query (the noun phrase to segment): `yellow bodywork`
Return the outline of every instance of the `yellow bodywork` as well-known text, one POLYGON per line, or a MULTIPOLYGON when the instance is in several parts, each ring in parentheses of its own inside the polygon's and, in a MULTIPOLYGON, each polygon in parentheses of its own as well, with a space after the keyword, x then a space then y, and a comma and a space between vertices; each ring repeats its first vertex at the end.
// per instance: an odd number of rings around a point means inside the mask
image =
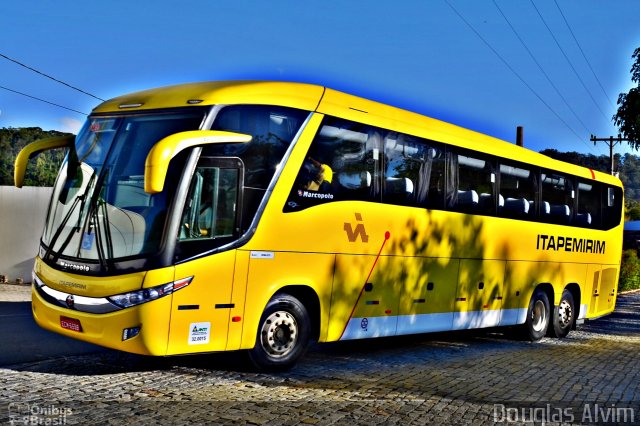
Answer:
POLYGON ((151 149, 145 161, 145 175, 144 180, 145 192, 152 194, 162 192, 170 160, 180 152, 191 147, 219 143, 246 143, 251 141, 251 136, 229 132, 216 131, 198 130, 177 133, 169 136, 156 143, 151 149))
MULTIPOLYGON (((34 315, 41 326, 78 338, 126 351, 159 355, 246 349, 255 346, 259 320, 269 299, 284 288, 308 288, 318 297, 318 341, 322 341, 446 330, 522 324, 533 291, 541 283, 552 287, 556 304, 566 285, 578 285, 581 299, 575 303, 583 318, 594 318, 611 312, 614 308, 621 250, 622 226, 606 231, 358 201, 331 202, 293 213, 283 213, 283 208, 313 139, 325 114, 379 126, 384 128, 565 172, 583 178, 621 187, 620 181, 609 175, 554 160, 535 152, 427 117, 318 86, 276 82, 227 82, 184 85, 141 92, 107 101, 93 111, 97 113, 220 104, 268 104, 288 106, 313 112, 286 162, 252 237, 241 247, 192 260, 164 270, 113 277, 74 276, 48 267, 38 259, 35 272, 50 286, 64 292, 63 280, 87 284, 83 294, 98 297, 155 285, 193 275, 192 284, 168 297, 107 315, 76 314, 87 331, 83 334, 60 329, 59 316, 69 312, 50 305, 34 293, 34 315), (606 254, 536 250, 539 233, 605 241, 606 254), (208 323, 210 332, 205 344, 190 344, 193 329, 208 323), (122 328, 142 324, 141 335, 122 343, 122 328)), ((150 192, 162 189, 163 173, 150 173, 150 192)), ((183 134, 166 143, 170 152, 187 139, 183 134)), ((166 164, 166 149, 160 147, 158 164, 166 164)))
MULTIPOLYGON (((128 352, 149 355, 166 355, 171 314, 172 295, 138 306, 104 314, 87 313, 55 306, 43 299, 34 286, 32 293, 32 308, 35 321, 43 328, 77 339, 128 352), (81 332, 61 328, 61 320, 63 316, 79 320, 82 327, 81 332), (124 329, 142 325, 140 334, 124 342, 122 336, 124 329)), ((111 277, 90 277, 61 272, 47 266, 41 259, 37 257, 34 271, 46 286, 56 290, 94 298, 104 297, 152 287, 174 281, 174 267, 111 277)))

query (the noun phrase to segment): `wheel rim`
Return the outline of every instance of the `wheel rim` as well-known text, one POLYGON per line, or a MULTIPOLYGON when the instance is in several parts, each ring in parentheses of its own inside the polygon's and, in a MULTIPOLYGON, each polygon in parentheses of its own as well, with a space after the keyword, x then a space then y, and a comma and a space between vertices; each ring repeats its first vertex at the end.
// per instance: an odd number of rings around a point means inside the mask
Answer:
POLYGON ((558 306, 559 323, 562 327, 566 327, 570 324, 572 320, 573 312, 571 304, 564 298, 560 303, 559 308, 558 306))
POLYGON ((537 300, 534 304, 532 311, 532 327, 534 331, 539 332, 543 331, 546 325, 547 321, 547 314, 543 300, 537 300))
POLYGON ((294 349, 298 336, 298 326, 296 320, 289 312, 283 311, 276 311, 267 317, 262 326, 261 331, 261 345, 268 354, 274 357, 279 358, 286 356, 294 349))

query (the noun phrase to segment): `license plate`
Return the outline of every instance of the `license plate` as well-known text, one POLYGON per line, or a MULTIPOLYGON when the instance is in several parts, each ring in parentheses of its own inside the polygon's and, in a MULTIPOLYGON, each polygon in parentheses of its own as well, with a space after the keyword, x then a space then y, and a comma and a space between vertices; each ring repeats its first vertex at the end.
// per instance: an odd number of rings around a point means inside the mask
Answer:
POLYGON ((61 316, 60 319, 60 324, 62 328, 78 332, 82 332, 82 327, 80 321, 77 319, 61 316))

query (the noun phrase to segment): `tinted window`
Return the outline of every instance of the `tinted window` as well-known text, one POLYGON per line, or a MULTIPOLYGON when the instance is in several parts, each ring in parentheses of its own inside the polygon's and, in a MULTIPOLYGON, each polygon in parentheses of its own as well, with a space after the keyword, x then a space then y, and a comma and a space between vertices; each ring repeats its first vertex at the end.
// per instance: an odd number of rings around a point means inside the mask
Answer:
POLYGON ((261 106, 243 105, 225 107, 217 115, 211 129, 234 132, 252 135, 253 139, 250 143, 242 144, 228 144, 223 147, 212 145, 205 146, 203 155, 210 156, 224 156, 239 157, 243 160, 245 167, 245 185, 266 190, 277 167, 309 112, 274 106, 261 106))
POLYGON ((529 167, 522 165, 512 165, 502 163, 499 168, 500 174, 500 187, 498 203, 499 215, 506 217, 530 220, 534 220, 536 216, 535 201, 537 197, 537 173, 529 167))
POLYGON ((437 144, 411 136, 392 132, 385 138, 384 147, 385 169, 383 185, 383 201, 388 203, 433 208, 442 208, 444 189, 444 150, 437 144))
POLYGON ((301 167, 287 204, 286 211, 297 210, 328 201, 347 200, 363 200, 380 201, 380 172, 382 161, 382 149, 386 131, 366 125, 331 118, 326 120, 316 136, 301 167))
POLYGON ((284 210, 295 211, 326 202, 344 200, 360 200, 486 215, 498 215, 503 217, 599 229, 609 229, 619 224, 621 214, 622 190, 572 176, 532 166, 445 145, 417 137, 331 117, 326 117, 308 152, 300 169, 284 210))
POLYGON ((447 156, 448 162, 448 172, 447 205, 450 209, 463 212, 482 214, 494 214, 496 206, 495 189, 495 175, 493 163, 490 159, 473 154, 449 152, 447 156))
POLYGON ((596 228, 600 228, 600 185, 593 181, 588 181, 578 180, 578 206, 575 221, 577 226, 596 228))
POLYGON ((572 178, 566 175, 551 172, 543 171, 541 175, 542 199, 540 206, 540 217, 542 221, 560 224, 571 224, 573 220, 573 209, 575 194, 572 182, 572 178))
POLYGON ((610 229, 620 224, 622 211, 622 204, 623 196, 622 189, 617 187, 604 187, 602 193, 602 224, 604 229, 610 229))
POLYGON ((258 208, 279 164, 281 163, 286 152, 309 113, 305 111, 276 106, 264 105, 238 105, 225 107, 218 112, 211 129, 248 134, 253 136, 252 142, 220 145, 205 145, 201 156, 220 157, 238 157, 242 160, 244 167, 244 185, 242 189, 242 210, 240 227, 243 232, 249 229, 258 208))

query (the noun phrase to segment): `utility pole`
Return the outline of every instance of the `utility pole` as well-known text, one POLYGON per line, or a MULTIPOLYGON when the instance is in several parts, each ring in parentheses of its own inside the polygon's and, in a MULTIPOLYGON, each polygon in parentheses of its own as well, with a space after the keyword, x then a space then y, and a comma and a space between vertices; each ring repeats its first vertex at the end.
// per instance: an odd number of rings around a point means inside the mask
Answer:
POLYGON ((611 136, 608 138, 598 138, 592 134, 590 139, 596 146, 596 142, 605 142, 609 146, 610 154, 611 174, 614 175, 614 163, 613 148, 615 144, 620 143, 624 141, 630 141, 626 138, 622 138, 619 133, 617 138, 611 136))

